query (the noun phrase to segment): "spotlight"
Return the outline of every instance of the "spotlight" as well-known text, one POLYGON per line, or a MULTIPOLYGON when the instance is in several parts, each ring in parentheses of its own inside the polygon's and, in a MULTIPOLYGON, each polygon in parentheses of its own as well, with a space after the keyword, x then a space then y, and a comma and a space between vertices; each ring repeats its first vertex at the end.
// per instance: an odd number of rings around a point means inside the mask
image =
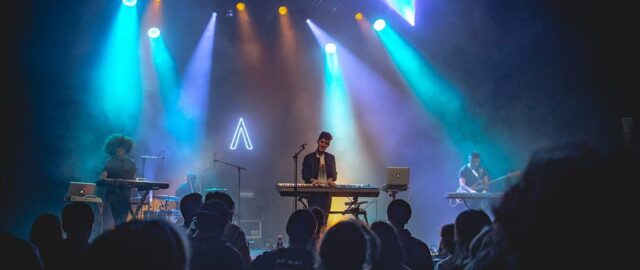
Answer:
POLYGON ((374 22, 373 27, 376 31, 380 31, 384 29, 386 27, 386 23, 383 19, 379 19, 374 22))
POLYGON ((285 6, 280 6, 278 9, 279 14, 282 15, 286 15, 288 12, 288 8, 285 6))
POLYGON ((157 38, 160 34, 160 30, 158 28, 154 27, 148 30, 148 36, 151 38, 157 38))
POLYGON ((238 2, 236 5, 236 9, 239 11, 243 11, 247 8, 246 7, 245 3, 241 2, 238 2))
POLYGON ((336 52, 336 45, 333 43, 328 43, 325 45, 325 49, 326 53, 331 54, 332 54, 336 52))
POLYGON ((357 12, 355 15, 355 19, 358 21, 362 21, 364 17, 362 12, 357 12))
POLYGON ((122 0, 122 3, 127 6, 131 7, 136 5, 137 1, 138 0, 122 0))
POLYGON ((233 9, 228 9, 226 12, 226 16, 228 17, 232 17, 234 16, 234 12, 233 9))
POLYGON ((310 23, 312 21, 310 19, 306 19, 306 23, 310 23))

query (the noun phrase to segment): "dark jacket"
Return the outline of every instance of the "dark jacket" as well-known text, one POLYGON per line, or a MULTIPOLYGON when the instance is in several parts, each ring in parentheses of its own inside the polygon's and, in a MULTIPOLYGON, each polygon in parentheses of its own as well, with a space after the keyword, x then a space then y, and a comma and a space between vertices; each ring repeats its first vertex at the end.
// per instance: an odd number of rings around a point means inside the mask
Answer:
MULTIPOLYGON (((320 159, 316 155, 315 151, 308 154, 304 157, 302 169, 302 178, 305 183, 310 183, 312 178, 318 179, 320 163, 320 159)), ((324 153, 325 164, 327 172, 327 178, 332 178, 337 181, 336 174, 336 164, 334 155, 327 152, 324 153)))

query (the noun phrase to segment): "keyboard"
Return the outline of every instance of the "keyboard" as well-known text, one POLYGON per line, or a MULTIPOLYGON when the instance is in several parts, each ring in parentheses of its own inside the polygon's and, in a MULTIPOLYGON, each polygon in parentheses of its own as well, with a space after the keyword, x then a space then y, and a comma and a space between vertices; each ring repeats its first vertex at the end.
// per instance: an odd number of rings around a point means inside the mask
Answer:
POLYGON ((337 184, 336 187, 331 187, 327 184, 317 184, 297 183, 297 192, 294 191, 294 183, 276 183, 276 189, 279 194, 284 197, 293 196, 306 196, 318 193, 328 193, 333 197, 378 197, 380 190, 378 187, 370 184, 337 184))
POLYGON ((152 182, 141 180, 137 180, 115 179, 101 179, 96 182, 97 187, 98 186, 112 185, 119 186, 128 186, 136 188, 139 190, 150 190, 165 189, 169 188, 169 183, 159 182, 152 182))
POLYGON ((492 198, 501 198, 503 195, 503 193, 481 193, 455 192, 451 192, 446 194, 445 198, 452 199, 473 199, 492 198))

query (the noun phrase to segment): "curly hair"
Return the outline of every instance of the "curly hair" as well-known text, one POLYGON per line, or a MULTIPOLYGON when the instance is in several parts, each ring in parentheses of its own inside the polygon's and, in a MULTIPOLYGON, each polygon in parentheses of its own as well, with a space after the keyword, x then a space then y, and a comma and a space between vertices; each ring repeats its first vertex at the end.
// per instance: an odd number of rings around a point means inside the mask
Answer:
POLYGON ((111 156, 115 156, 119 148, 123 148, 127 154, 128 153, 129 153, 133 147, 133 139, 127 136, 120 134, 113 134, 106 139, 104 147, 104 151, 111 156))

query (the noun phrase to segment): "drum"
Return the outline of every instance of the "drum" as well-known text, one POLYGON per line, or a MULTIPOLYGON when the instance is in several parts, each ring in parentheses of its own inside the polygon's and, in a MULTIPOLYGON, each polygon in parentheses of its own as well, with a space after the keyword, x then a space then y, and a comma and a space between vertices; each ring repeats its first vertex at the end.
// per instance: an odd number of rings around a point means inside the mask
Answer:
POLYGON ((144 220, 163 220, 170 223, 177 223, 180 219, 181 221, 182 216, 179 210, 148 210, 144 211, 144 220))

